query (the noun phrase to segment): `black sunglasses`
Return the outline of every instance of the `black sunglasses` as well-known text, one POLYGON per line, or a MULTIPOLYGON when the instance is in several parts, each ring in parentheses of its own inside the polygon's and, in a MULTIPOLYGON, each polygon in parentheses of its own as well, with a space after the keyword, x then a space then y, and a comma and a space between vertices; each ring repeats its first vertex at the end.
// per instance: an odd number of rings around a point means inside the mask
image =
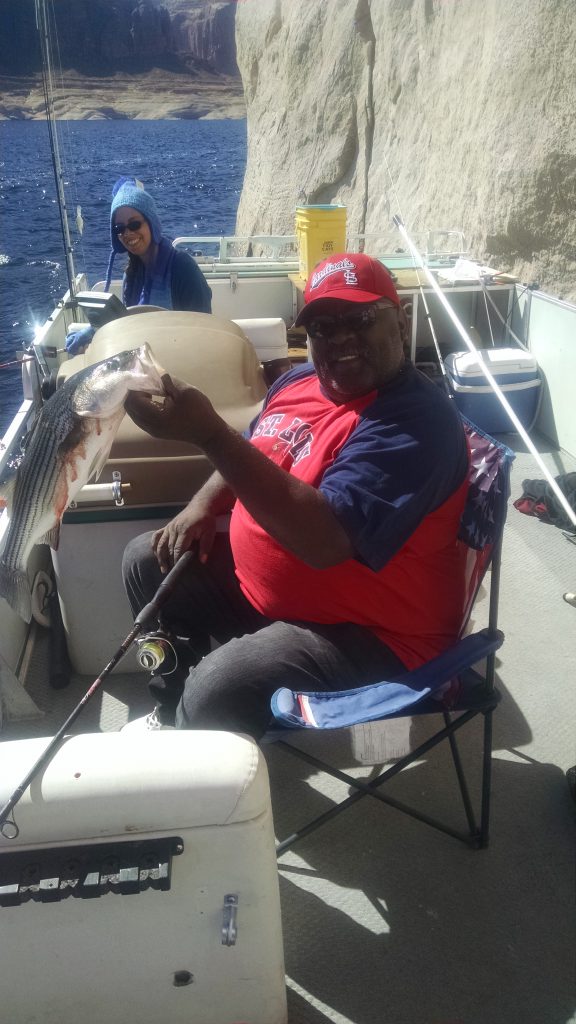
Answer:
POLYGON ((113 225, 112 230, 116 236, 120 236, 127 230, 134 232, 141 228, 143 221, 136 219, 131 219, 125 224, 120 222, 113 225))
POLYGON ((330 336, 342 329, 359 332, 369 329, 376 323, 379 313, 383 311, 381 307, 371 305, 362 309, 334 315, 319 315, 310 319, 305 325, 308 336, 314 339, 322 339, 330 336))

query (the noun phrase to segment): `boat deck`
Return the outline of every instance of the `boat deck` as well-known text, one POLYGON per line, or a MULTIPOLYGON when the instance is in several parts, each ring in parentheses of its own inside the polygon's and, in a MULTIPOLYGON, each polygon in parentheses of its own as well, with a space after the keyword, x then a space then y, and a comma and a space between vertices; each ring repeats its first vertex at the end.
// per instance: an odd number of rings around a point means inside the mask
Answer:
MULTIPOLYGON (((564 591, 576 591, 576 548, 559 529, 520 514, 511 505, 505 535, 502 572, 500 623, 507 637, 496 670, 503 699, 495 717, 491 847, 477 852, 375 801, 363 800, 279 860, 290 1024, 565 1024, 576 1019, 573 962, 573 806, 564 772, 574 764, 573 692, 576 609, 561 599, 564 591)), ((279 748, 267 747, 277 834, 282 837, 347 794, 347 786, 318 774, 279 748)), ((46 689, 46 640, 38 643, 28 670, 28 691, 45 714, 40 720, 6 724, 1 739, 54 734, 93 680, 76 676, 64 691, 46 689)), ((76 724, 77 732, 116 729, 150 708, 144 679, 117 674, 94 698, 76 724)), ((430 813, 454 800, 454 826, 463 825, 446 757, 435 750, 425 774, 420 763, 393 781, 391 791, 399 800, 419 800, 430 813)), ((349 733, 301 738, 344 768, 354 765, 349 733)), ((536 462, 508 437, 518 454, 513 467, 512 498, 520 497, 524 478, 542 478, 536 462)), ((576 461, 541 442, 540 448, 554 475, 576 470, 576 461)), ((479 751, 479 730, 474 722, 462 751, 465 762, 479 751)), ((420 740, 427 727, 421 719, 413 721, 411 738, 420 740)), ((352 773, 370 777, 371 767, 356 764, 352 773)), ((475 625, 482 625, 483 601, 478 602, 475 625)))

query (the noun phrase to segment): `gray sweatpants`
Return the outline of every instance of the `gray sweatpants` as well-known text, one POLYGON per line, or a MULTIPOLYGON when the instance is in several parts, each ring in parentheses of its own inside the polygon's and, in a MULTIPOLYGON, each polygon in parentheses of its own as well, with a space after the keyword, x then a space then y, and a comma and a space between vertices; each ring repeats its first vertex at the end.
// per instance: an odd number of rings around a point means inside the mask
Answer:
MULTIPOLYGON (((271 722, 270 697, 281 686, 307 691, 327 691, 353 688, 399 675, 406 669, 396 655, 369 630, 354 624, 323 624, 293 621, 273 621, 260 614, 244 596, 236 578, 227 534, 218 534, 206 565, 194 560, 162 610, 163 627, 189 639, 189 645, 180 645, 178 669, 167 676, 152 676, 150 688, 163 722, 184 729, 220 729, 246 733, 259 740, 271 722), (210 651, 210 636, 222 646, 210 651)), ((134 616, 153 596, 163 579, 151 547, 151 532, 131 540, 123 556, 124 582, 134 616)))

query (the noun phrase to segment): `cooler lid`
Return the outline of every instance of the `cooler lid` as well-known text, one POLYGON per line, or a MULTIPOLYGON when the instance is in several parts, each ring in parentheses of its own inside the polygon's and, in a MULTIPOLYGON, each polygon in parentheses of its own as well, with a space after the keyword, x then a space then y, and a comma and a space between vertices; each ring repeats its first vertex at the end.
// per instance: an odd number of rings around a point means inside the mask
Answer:
POLYGON ((480 356, 496 378, 500 375, 521 374, 525 376, 531 373, 536 374, 538 367, 537 361, 531 353, 519 348, 493 348, 479 350, 477 354, 467 351, 450 353, 445 360, 447 368, 451 374, 461 380, 482 375, 482 370, 480 360, 480 356))

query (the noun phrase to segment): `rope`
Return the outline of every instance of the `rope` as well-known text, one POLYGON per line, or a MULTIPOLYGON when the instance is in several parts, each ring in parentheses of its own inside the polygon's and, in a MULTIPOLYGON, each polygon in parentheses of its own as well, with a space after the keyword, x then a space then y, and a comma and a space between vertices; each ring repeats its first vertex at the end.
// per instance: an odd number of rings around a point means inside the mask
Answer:
POLYGON ((470 352, 478 359, 480 367, 484 375, 514 426, 541 469, 550 487, 573 525, 576 526, 576 514, 555 480, 546 466, 524 427, 488 368, 482 357, 481 353, 477 350, 464 327, 446 298, 433 275, 425 265, 422 257, 409 236, 400 217, 395 215, 393 222, 408 245, 413 256, 417 260, 427 279, 470 352))

